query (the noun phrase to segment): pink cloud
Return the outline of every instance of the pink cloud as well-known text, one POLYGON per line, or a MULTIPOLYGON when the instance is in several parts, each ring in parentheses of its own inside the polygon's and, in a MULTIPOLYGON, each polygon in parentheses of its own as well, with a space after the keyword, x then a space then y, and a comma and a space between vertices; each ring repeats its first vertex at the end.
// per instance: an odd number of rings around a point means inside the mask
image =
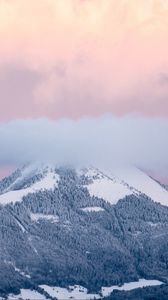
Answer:
POLYGON ((168 0, 162 0, 82 0, 28 0, 7 0, 0 2, 0 38, 1 42, 0 55, 1 72, 0 77, 0 99, 1 109, 0 120, 6 120, 20 118, 45 116, 53 118, 67 117, 78 118, 82 116, 97 115, 108 112, 119 115, 136 114, 167 117, 168 113, 168 55, 168 0), (28 75, 18 78, 18 73, 28 75))

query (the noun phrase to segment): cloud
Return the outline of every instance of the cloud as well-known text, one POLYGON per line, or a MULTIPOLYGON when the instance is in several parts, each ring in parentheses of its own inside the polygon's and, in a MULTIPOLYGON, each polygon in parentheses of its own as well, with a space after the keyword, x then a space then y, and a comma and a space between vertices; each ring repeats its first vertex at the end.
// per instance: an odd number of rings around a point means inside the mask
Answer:
POLYGON ((150 119, 126 117, 122 118, 111 117, 110 115, 99 118, 86 118, 76 121, 65 119, 58 121, 50 121, 46 119, 13 121, 8 123, 1 123, 0 128, 1 151, 0 160, 0 166, 9 165, 19 165, 29 161, 33 162, 38 161, 53 163, 60 165, 70 165, 74 166, 85 165, 91 165, 107 167, 112 167, 118 165, 122 165, 133 164, 146 169, 159 172, 160 174, 167 175, 168 165, 168 144, 167 140, 168 122, 160 119, 150 119))
POLYGON ((9 119, 13 119, 27 117, 33 117, 38 110, 38 106, 33 105, 32 101, 33 95, 33 90, 36 86, 40 80, 40 73, 32 71, 28 69, 24 69, 16 66, 7 66, 4 71, 0 71, 0 95, 1 111, 0 115, 1 115, 0 119, 4 121, 7 113, 9 119))
MULTIPOLYGON (((9 76, 15 78, 19 70, 24 73, 30 74, 32 78, 23 76, 20 83, 16 81, 17 93, 10 94, 11 86, 10 79, 3 87, 8 91, 0 95, 0 102, 2 110, 0 120, 8 120, 29 117, 48 117, 53 119, 65 117, 78 118, 85 116, 95 116, 110 112, 116 115, 139 114, 145 116, 157 116, 168 117, 168 90, 164 74, 168 74, 168 0, 162 0, 48 0, 0 0, 0 38, 1 42, 0 53, 0 60, 1 74, 7 70, 9 76), (22 87, 31 81, 33 82, 25 96, 22 87), (11 110, 6 103, 11 103, 11 110)), ((0 84, 4 83, 0 75, 0 84)))

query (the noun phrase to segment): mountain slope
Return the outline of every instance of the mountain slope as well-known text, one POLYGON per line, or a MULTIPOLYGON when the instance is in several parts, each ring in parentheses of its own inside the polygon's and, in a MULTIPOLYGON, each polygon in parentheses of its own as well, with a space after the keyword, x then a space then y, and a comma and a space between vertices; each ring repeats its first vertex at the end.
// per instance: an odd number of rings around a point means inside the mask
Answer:
MULTIPOLYGON (((111 204, 116 204, 118 200, 122 199, 126 196, 131 195, 138 195, 143 194, 155 201, 167 206, 168 204, 168 191, 156 181, 146 174, 137 168, 133 167, 125 168, 114 169, 113 171, 102 171, 96 168, 91 168, 81 169, 77 172, 79 177, 85 178, 86 183, 84 186, 88 189, 90 196, 94 196, 103 199, 111 204)), ((58 185, 59 179, 59 175, 54 171, 55 167, 47 166, 42 166, 38 167, 34 166, 29 166, 23 169, 18 178, 10 184, 6 190, 5 188, 1 191, 0 200, 0 204, 5 205, 9 203, 14 203, 18 201, 22 201, 23 197, 30 193, 35 193, 41 190, 48 190, 56 188, 58 185), (26 184, 31 183, 30 186, 23 185, 26 180, 26 184)))
POLYGON ((7 189, 2 190, 0 197, 0 204, 5 205, 9 203, 21 202, 23 197, 30 193, 35 193, 39 191, 47 189, 47 190, 52 189, 53 189, 58 186, 59 176, 52 169, 51 167, 46 166, 42 169, 34 169, 29 166, 28 167, 28 168, 23 169, 18 178, 9 185, 7 189))
POLYGON ((94 168, 86 169, 79 173, 83 173, 87 177, 90 182, 87 186, 91 196, 95 196, 104 199, 112 204, 116 204, 118 200, 122 199, 126 196, 131 195, 138 195, 143 194, 155 201, 167 206, 168 204, 168 191, 161 185, 146 174, 137 168, 133 167, 129 167, 125 168, 119 168, 109 172, 106 170, 102 171, 98 169, 94 168))
POLYGON ((115 175, 124 181, 130 186, 131 186, 139 192, 144 194, 150 198, 154 201, 161 203, 163 205, 168 205, 168 191, 156 181, 146 174, 139 169, 134 167, 130 167, 126 169, 119 169, 115 170, 115 175))
MULTIPOLYGON (((167 267, 168 263, 168 207, 156 203, 141 193, 136 187, 131 185, 124 173, 124 178, 93 168, 89 168, 78 170, 59 168, 52 166, 26 166, 1 182, 0 187, 1 192, 0 199, 0 294, 5 295, 11 291, 19 293, 21 288, 32 288, 38 290, 41 285, 64 287, 77 284, 86 287, 91 293, 98 292, 104 286, 116 285, 137 280, 141 277, 166 281, 168 277, 167 267), (108 194, 106 187, 103 182, 108 182, 109 187, 108 194), (96 191, 95 186, 99 186, 96 191)), ((133 172, 140 173, 137 169, 133 172)))

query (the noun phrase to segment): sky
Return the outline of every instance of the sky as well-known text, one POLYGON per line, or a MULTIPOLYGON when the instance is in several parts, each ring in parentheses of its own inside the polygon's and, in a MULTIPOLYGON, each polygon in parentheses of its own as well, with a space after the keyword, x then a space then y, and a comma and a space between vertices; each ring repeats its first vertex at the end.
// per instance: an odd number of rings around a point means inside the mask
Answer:
MULTIPOLYGON (((103 124, 102 119, 111 117, 111 122, 109 126, 113 126, 114 120, 122 125, 126 118, 130 118, 131 123, 137 117, 137 125, 141 121, 145 141, 147 140, 149 132, 147 123, 153 124, 154 128, 160 128, 161 122, 165 132, 167 128, 168 107, 168 0, 28 0, 0 0, 0 39, 1 43, 0 54, 0 128, 9 128, 8 124, 24 124, 28 122, 36 128, 40 119, 43 125, 49 122, 54 122, 56 127, 64 118, 68 122, 74 121, 77 127, 80 121, 90 119, 97 124, 103 124)), ((18 162, 17 152, 8 159, 1 156, 0 163, 2 175, 11 166, 11 162, 18 162)), ((166 170, 167 161, 161 150, 154 154, 159 160, 162 155, 162 161, 161 165, 165 164, 166 170)), ((2 144, 8 148, 5 138, 0 136, 2 144)), ((12 146, 15 150, 17 141, 13 140, 12 146)), ((18 133, 11 129, 14 138, 18 133)), ((167 147, 166 142, 162 141, 162 147, 167 147)), ((158 133, 158 141, 162 132, 158 133)), ((69 135, 67 126, 67 140, 69 135)), ((111 138, 108 146, 111 147, 111 138)))

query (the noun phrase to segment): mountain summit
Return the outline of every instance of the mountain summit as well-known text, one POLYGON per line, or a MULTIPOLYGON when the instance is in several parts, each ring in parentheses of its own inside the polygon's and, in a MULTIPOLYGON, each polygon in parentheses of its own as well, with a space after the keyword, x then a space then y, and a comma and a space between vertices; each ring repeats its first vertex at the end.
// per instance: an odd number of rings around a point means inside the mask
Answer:
MULTIPOLYGON (((91 197, 94 196, 112 204, 116 204, 118 200, 122 199, 126 196, 131 195, 140 195, 142 194, 163 205, 168 205, 168 192, 164 187, 155 180, 139 169, 135 167, 116 168, 111 171, 92 167, 84 168, 73 170, 80 181, 81 177, 87 183, 82 184, 88 191, 91 197)), ((58 187, 60 176, 59 174, 60 170, 66 170, 66 168, 60 168, 51 165, 37 164, 32 165, 27 165, 17 170, 10 176, 1 181, 0 186, 0 204, 5 205, 9 203, 13 203, 22 201, 23 197, 30 193, 37 193, 38 191, 53 190, 58 187)))

